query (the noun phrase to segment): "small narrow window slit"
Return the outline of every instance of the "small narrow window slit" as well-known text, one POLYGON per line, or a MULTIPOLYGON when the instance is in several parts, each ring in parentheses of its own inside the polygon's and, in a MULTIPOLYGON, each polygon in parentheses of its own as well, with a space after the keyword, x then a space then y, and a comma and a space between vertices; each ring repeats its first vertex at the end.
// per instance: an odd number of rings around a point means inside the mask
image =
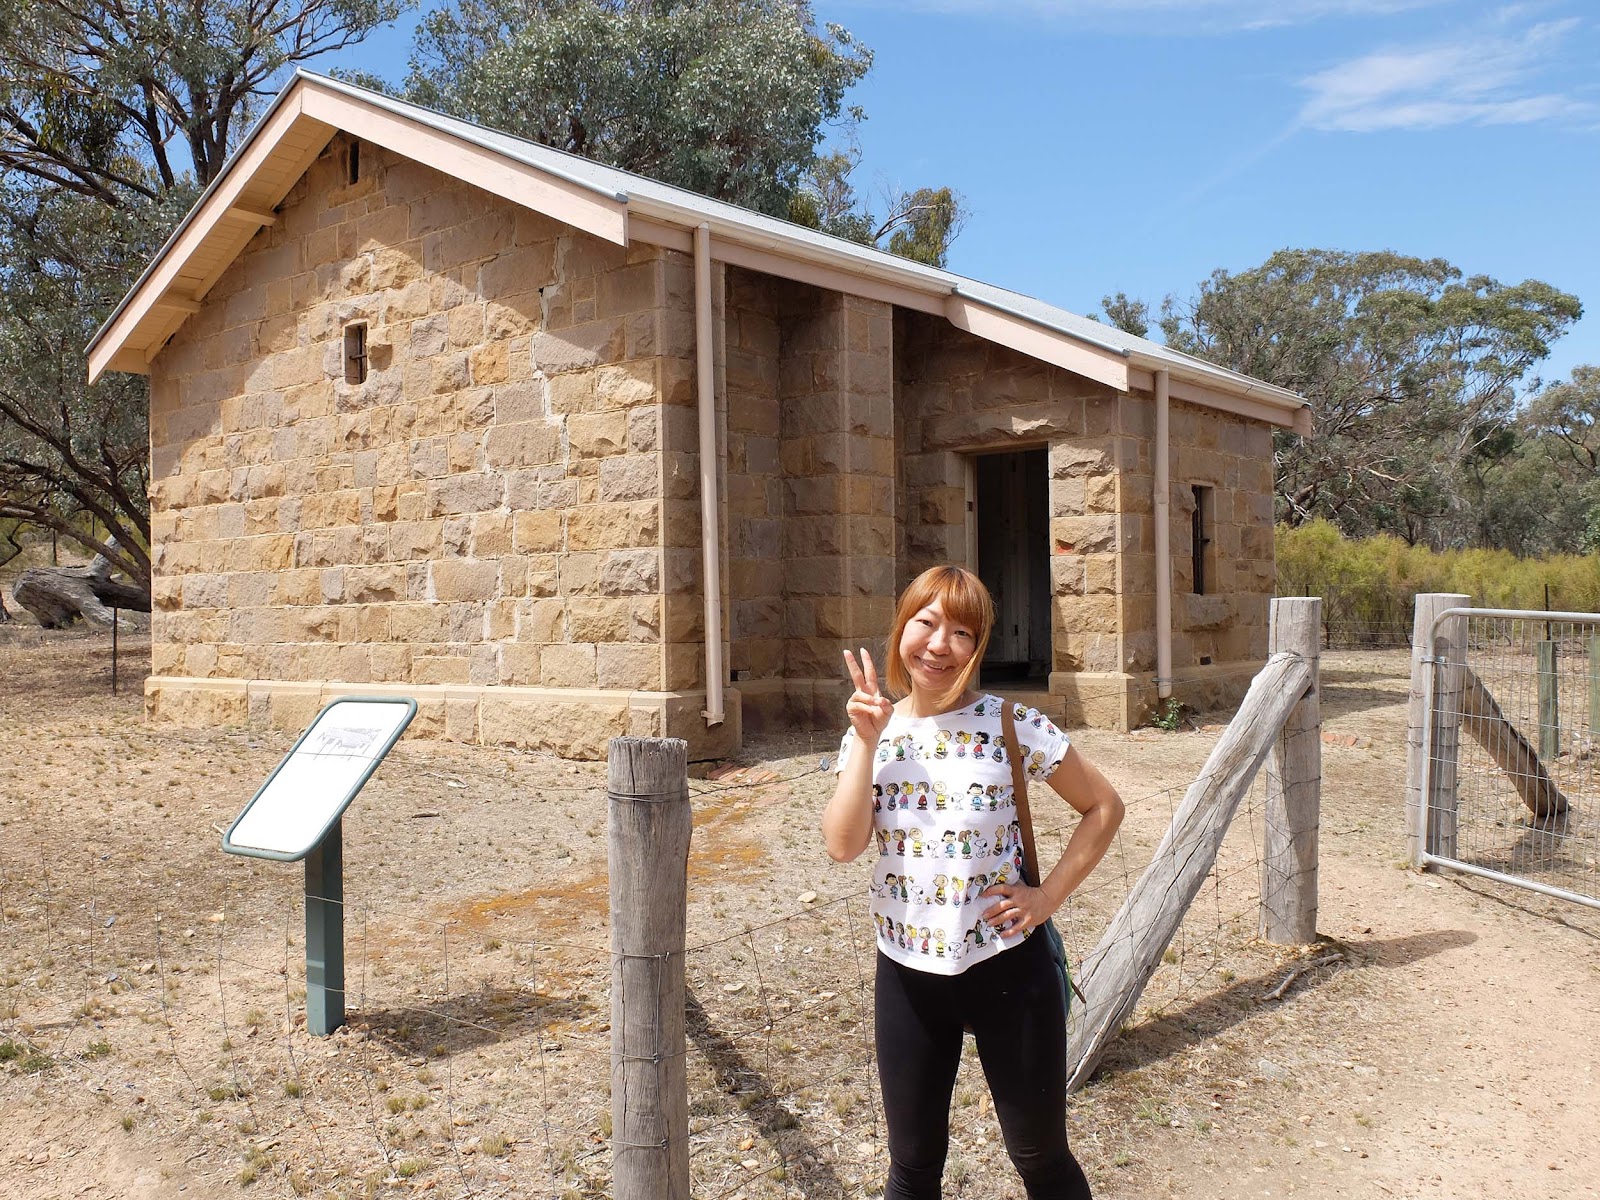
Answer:
POLYGON ((1204 595, 1208 593, 1208 573, 1207 569, 1214 521, 1213 502, 1213 488, 1194 484, 1192 489, 1194 503, 1192 521, 1193 594, 1204 595))
POLYGON ((347 158, 348 177, 346 182, 353 184, 359 182, 361 165, 361 143, 354 139, 349 143, 347 158))
POLYGON ((368 364, 367 335, 367 322, 352 322, 344 327, 343 336, 344 364, 344 381, 351 384, 360 384, 366 380, 368 364))

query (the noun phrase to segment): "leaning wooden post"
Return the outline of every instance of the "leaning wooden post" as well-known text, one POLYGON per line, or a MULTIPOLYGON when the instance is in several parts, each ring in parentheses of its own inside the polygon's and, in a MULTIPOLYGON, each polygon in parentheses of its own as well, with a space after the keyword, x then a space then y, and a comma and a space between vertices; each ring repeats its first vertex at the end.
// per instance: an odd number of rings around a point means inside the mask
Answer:
MULTIPOLYGON (((1408 706, 1406 804, 1409 856, 1414 865, 1423 866, 1425 853, 1454 855, 1456 770, 1463 679, 1461 670, 1445 669, 1438 673, 1434 712, 1442 719, 1430 721, 1427 709, 1435 664, 1427 659, 1429 634, 1438 615, 1448 609, 1470 606, 1471 597, 1465 594, 1427 593, 1416 595, 1412 643, 1411 685, 1408 706), (1422 795, 1423 776, 1430 754, 1433 758, 1429 796, 1422 795)), ((1465 665, 1464 622, 1454 621, 1441 627, 1434 655, 1451 666, 1465 665)))
POLYGON ((1084 959, 1080 981, 1085 1003, 1070 1007, 1068 1054, 1069 1092, 1082 1086, 1093 1072, 1108 1043, 1131 1013, 1213 865, 1234 813, 1282 727, 1310 683, 1310 667, 1297 654, 1275 654, 1254 679, 1236 715, 1218 741, 1196 781, 1190 786, 1153 858, 1102 935, 1094 950, 1084 959))
POLYGON ((1276 598, 1270 603, 1269 654, 1288 651, 1299 655, 1310 667, 1310 684, 1299 704, 1292 710, 1267 757, 1265 823, 1259 932, 1268 941, 1281 944, 1306 944, 1315 940, 1318 903, 1318 842, 1320 817, 1321 731, 1318 677, 1322 600, 1317 597, 1276 598))
POLYGON ((686 920, 687 864, 692 825, 687 776, 687 743, 680 739, 620 737, 610 741, 608 759, 609 876, 612 931, 611 1087, 613 1128, 613 1195, 616 1200, 689 1200, 689 1182, 684 963, 686 920))

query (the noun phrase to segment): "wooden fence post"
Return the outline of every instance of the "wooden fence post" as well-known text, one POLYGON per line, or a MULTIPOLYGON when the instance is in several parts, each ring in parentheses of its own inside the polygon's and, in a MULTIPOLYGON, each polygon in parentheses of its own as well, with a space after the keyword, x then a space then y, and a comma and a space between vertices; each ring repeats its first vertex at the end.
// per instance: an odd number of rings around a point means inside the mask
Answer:
POLYGON ((1268 941, 1281 944, 1306 944, 1315 940, 1318 903, 1318 842, 1320 817, 1321 729, 1318 683, 1322 600, 1316 596, 1272 599, 1268 654, 1289 651, 1299 655, 1310 667, 1310 684, 1299 704, 1292 710, 1266 760, 1266 801, 1259 932, 1268 941))
POLYGON ((1081 986, 1087 1001, 1070 1009, 1068 1054, 1069 1092, 1082 1086, 1093 1072, 1108 1043, 1132 1011, 1212 867, 1231 820, 1284 723, 1311 683, 1311 667, 1296 654, 1275 654, 1254 679, 1236 715, 1218 741, 1196 781, 1190 786, 1153 858, 1082 965, 1081 986))
POLYGON ((1538 683, 1538 735, 1539 755, 1542 760, 1552 763, 1559 756, 1561 741, 1560 715, 1559 710, 1558 643, 1548 637, 1535 643, 1538 683))
POLYGON ((616 1200, 689 1200, 689 1180, 684 967, 688 857, 692 825, 687 772, 687 743, 680 739, 618 737, 608 744, 608 853, 612 934, 611 1094, 613 1126, 613 1195, 616 1200))
POLYGON ((1592 745, 1600 736, 1600 634, 1591 634, 1588 640, 1588 725, 1587 736, 1592 745))
POLYGON ((1454 856, 1456 776, 1463 681, 1465 621, 1452 622, 1441 627, 1434 653, 1448 664, 1439 674, 1435 709, 1442 719, 1432 722, 1431 745, 1424 744, 1429 682, 1435 664, 1425 661, 1428 635, 1438 615, 1447 609, 1470 606, 1471 596, 1452 593, 1417 594, 1413 629, 1411 685, 1408 706, 1406 805, 1409 857, 1414 865, 1422 866, 1424 852, 1454 856), (1433 761, 1431 796, 1422 795, 1423 768, 1431 754, 1433 761))

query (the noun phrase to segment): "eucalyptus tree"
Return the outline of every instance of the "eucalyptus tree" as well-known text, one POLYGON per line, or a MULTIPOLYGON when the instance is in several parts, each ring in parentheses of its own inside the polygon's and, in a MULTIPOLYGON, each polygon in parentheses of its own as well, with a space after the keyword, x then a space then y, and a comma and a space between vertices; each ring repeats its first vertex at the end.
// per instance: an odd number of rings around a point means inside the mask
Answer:
POLYGON ((1515 416, 1522 383, 1583 310, 1578 298, 1536 279, 1509 286, 1484 275, 1468 276, 1444 259, 1425 259, 1388 252, 1352 253, 1326 250, 1282 250, 1258 268, 1236 274, 1216 270, 1189 302, 1166 301, 1160 324, 1172 347, 1305 394, 1313 409, 1312 436, 1280 435, 1275 445, 1278 516, 1291 525, 1324 515, 1350 534, 1393 532, 1412 542, 1463 544, 1473 522, 1463 481, 1465 472, 1515 416))
POLYGON ((808 0, 456 0, 428 15, 417 29, 404 91, 414 102, 655 179, 940 266, 964 218, 960 197, 948 188, 889 189, 878 212, 858 196, 849 179, 861 156, 849 134, 864 115, 845 101, 847 91, 870 70, 873 54, 842 26, 816 22, 808 0), (848 148, 818 153, 830 128, 848 148))
POLYGON ((791 221, 935 267, 945 267, 950 245, 966 221, 967 213, 961 196, 948 187, 901 190, 885 187, 880 195, 881 209, 857 192, 851 178, 861 161, 861 151, 852 136, 845 147, 819 154, 804 174, 797 190, 791 195, 787 215, 791 221))
POLYGON ((105 553, 138 584, 149 588, 145 387, 143 381, 114 374, 92 388, 85 384, 84 344, 195 197, 218 173, 285 67, 350 45, 399 13, 406 0, 0 0, 0 517, 54 530, 92 552, 105 553))

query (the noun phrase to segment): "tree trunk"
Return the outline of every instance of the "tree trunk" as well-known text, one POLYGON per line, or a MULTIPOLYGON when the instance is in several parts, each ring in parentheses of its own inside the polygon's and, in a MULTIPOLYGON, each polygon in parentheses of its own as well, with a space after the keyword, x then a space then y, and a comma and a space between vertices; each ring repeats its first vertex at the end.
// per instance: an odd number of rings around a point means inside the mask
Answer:
POLYGON ((147 612, 151 610, 149 593, 132 585, 107 578, 104 571, 92 564, 88 567, 33 568, 20 575, 12 592, 15 602, 33 614, 43 627, 50 629, 66 628, 80 618, 95 628, 110 628, 113 618, 112 607, 147 612))

